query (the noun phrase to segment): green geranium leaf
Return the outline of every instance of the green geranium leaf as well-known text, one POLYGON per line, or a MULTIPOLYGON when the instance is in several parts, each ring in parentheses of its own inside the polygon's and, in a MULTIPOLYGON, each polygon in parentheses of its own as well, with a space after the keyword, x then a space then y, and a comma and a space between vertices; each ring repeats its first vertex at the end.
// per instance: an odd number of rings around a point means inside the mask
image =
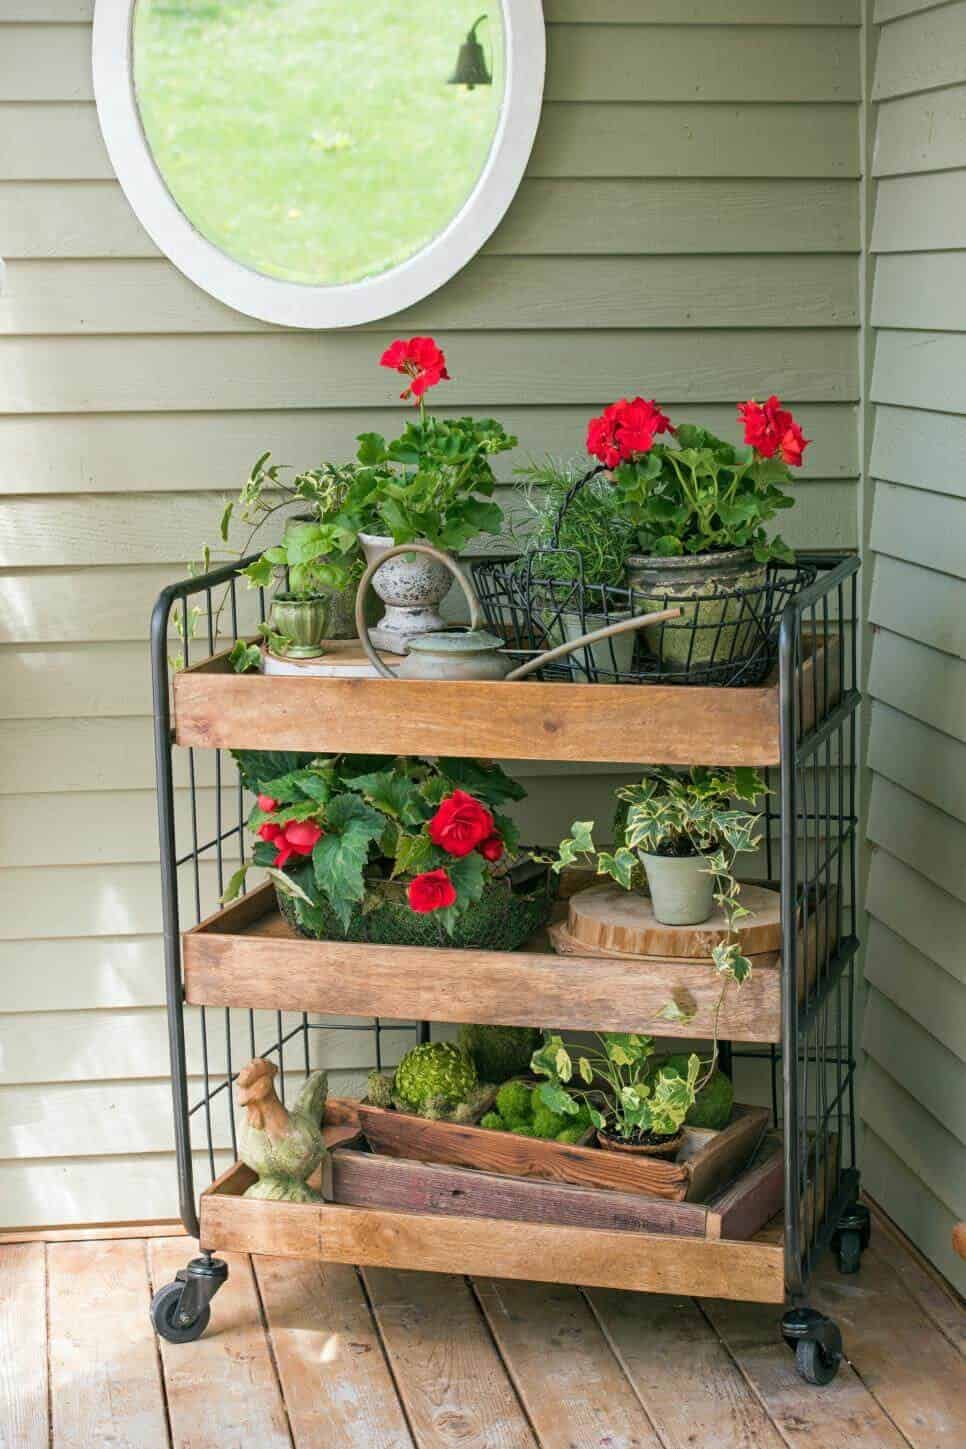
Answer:
POLYGON ((484 858, 475 851, 463 857, 451 859, 446 865, 451 881, 457 892, 457 901, 454 909, 461 913, 472 903, 480 900, 482 896, 487 872, 484 858))

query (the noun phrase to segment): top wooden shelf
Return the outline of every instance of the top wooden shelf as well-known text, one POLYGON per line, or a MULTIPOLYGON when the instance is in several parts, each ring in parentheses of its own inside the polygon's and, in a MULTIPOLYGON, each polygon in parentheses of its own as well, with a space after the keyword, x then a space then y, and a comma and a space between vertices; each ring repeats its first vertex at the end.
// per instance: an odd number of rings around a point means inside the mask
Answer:
MULTIPOLYGON (((233 673, 225 653, 174 675, 174 742, 190 747, 493 757, 503 759, 655 764, 776 765, 780 759, 779 685, 775 676, 760 686, 739 688, 561 683, 394 681, 377 678, 296 678, 233 673)), ((800 729, 806 730, 839 698, 838 648, 825 648, 831 637, 812 648, 806 639, 800 729)))

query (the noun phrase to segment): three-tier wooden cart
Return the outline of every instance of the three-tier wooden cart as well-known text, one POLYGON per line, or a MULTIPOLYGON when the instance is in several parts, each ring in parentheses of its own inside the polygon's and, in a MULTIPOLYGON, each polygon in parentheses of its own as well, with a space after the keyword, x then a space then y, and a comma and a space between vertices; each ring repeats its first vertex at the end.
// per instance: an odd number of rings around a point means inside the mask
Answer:
POLYGON ((181 1217, 202 1250, 157 1296, 151 1313, 158 1333, 175 1342, 199 1338, 228 1267, 213 1254, 223 1249, 334 1261, 788 1304, 780 1325, 804 1378, 819 1383, 832 1379, 843 1353, 838 1327, 804 1302, 815 1259, 831 1245, 844 1272, 856 1271, 869 1232, 855 1164, 853 969, 856 953, 857 557, 809 555, 818 577, 782 613, 776 669, 761 686, 734 688, 557 683, 461 683, 236 675, 217 647, 219 607, 236 635, 242 599, 235 586, 243 561, 166 588, 154 608, 152 646, 166 981, 181 1217), (274 1058, 281 1086, 318 1065, 323 1032, 371 1033, 370 1063, 382 1065, 388 1046, 428 1037, 430 1023, 467 1021, 607 1030, 646 1030, 671 989, 687 991, 696 1014, 686 1025, 662 1024, 661 1036, 709 1037, 718 989, 706 964, 556 956, 548 948, 501 952, 375 946, 296 938, 279 918, 270 886, 209 915, 244 849, 245 802, 230 748, 494 757, 509 761, 755 765, 768 779, 761 877, 781 890, 782 950, 740 989, 729 985, 718 1023, 726 1060, 766 1081, 784 1152, 784 1211, 780 1218, 748 1240, 530 1223, 364 1207, 252 1201, 241 1195, 253 1176, 236 1161, 232 1083, 249 1055, 274 1058), (173 607, 195 611, 208 648, 168 677, 173 607), (212 1180, 196 1201, 195 1170, 212 1180))

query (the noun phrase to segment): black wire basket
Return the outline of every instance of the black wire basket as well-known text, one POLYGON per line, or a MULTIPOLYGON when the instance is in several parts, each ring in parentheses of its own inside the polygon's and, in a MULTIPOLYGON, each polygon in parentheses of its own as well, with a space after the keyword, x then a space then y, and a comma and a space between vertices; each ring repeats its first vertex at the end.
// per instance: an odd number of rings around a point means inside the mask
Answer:
POLYGON ((587 644, 540 670, 540 678, 595 683, 666 683, 723 686, 759 684, 776 664, 778 630, 782 609, 817 576, 813 565, 777 562, 756 566, 748 552, 747 563, 716 579, 713 567, 698 583, 662 589, 659 582, 646 581, 648 559, 635 559, 625 587, 586 582, 580 552, 559 543, 565 514, 576 493, 605 470, 597 466, 571 484, 559 508, 549 543, 517 556, 477 560, 471 568, 488 627, 505 641, 508 655, 519 662, 627 618, 679 607, 677 618, 587 644))

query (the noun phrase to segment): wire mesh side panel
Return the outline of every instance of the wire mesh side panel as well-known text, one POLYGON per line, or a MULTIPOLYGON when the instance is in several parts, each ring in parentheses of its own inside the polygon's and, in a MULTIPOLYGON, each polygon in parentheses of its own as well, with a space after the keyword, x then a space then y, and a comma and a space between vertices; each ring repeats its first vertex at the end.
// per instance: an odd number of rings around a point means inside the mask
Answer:
POLYGON ((252 633, 265 612, 264 592, 239 587, 238 574, 248 559, 165 589, 152 616, 152 667, 165 971, 180 1210, 187 1232, 197 1235, 196 1183, 204 1187, 237 1158, 237 1141, 233 1084, 240 1068, 255 1056, 269 1058, 277 1067, 276 1087, 283 1102, 296 1094, 309 1071, 326 1067, 332 1074, 330 1089, 344 1095, 362 1095, 367 1071, 394 1063, 420 1030, 418 1024, 369 1019, 330 1019, 304 1013, 185 1005, 183 999, 180 934, 216 911, 231 876, 248 857, 245 822, 252 807, 229 751, 173 748, 169 683, 173 669, 200 665, 238 638, 252 633))

